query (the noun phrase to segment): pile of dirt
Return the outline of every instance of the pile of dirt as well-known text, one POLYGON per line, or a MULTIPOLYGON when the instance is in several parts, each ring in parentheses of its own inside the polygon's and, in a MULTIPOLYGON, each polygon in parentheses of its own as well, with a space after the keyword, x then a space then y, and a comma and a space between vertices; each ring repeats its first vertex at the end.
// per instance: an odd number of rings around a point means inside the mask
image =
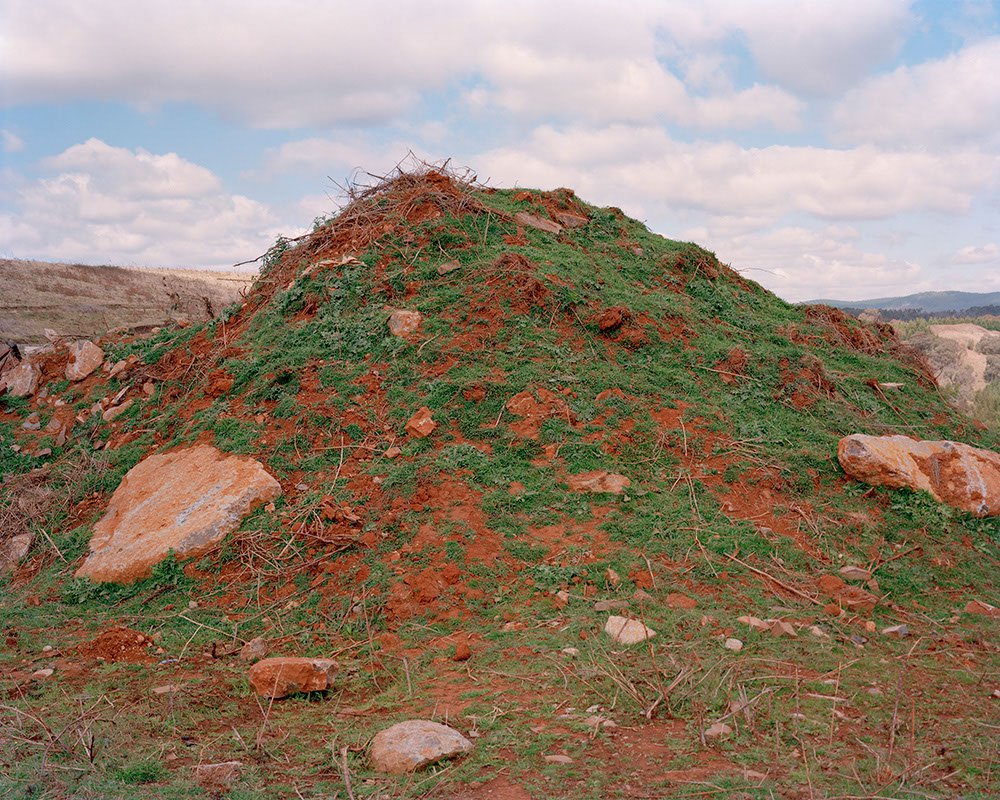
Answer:
MULTIPOLYGON (((136 714, 132 747, 169 754, 158 780, 180 787, 194 759, 232 761, 239 741, 258 766, 239 779, 246 796, 352 793, 350 780, 370 794, 486 797, 493 786, 520 796, 675 796, 692 782, 747 796, 855 795, 859 781, 881 794, 989 791, 991 751, 966 721, 983 722, 997 657, 995 620, 987 612, 996 603, 997 523, 941 509, 924 495, 858 485, 837 463, 837 442, 848 433, 899 434, 998 448, 998 440, 958 415, 888 327, 856 321, 829 307, 791 307, 695 245, 663 239, 615 209, 590 206, 566 188, 550 192, 484 188, 469 175, 426 165, 350 190, 345 207, 298 240, 281 240, 261 260, 260 277, 244 299, 204 324, 102 338, 106 367, 67 387, 64 351, 39 358, 40 388, 30 397, 0 400, 0 470, 17 476, 50 462, 53 476, 46 488, 68 504, 39 514, 46 531, 3 589, 10 660, 33 660, 32 641, 80 635, 84 618, 109 630, 75 654, 137 663, 130 673, 85 665, 77 678, 56 660, 46 680, 65 680, 68 691, 107 691, 136 714), (92 532, 126 473, 144 458, 201 443, 255 459, 281 484, 281 496, 256 510, 212 552, 156 565, 150 577, 125 587, 74 580, 92 532), (365 756, 365 743, 391 722, 416 715, 459 726, 476 746, 464 759, 414 782, 379 775, 365 756), (242 645, 260 638, 273 655, 335 658, 340 666, 334 689, 321 698, 260 705, 243 690, 242 645), (657 637, 629 649, 604 634, 609 614, 640 619, 657 637), (161 708, 148 701, 150 685, 179 688, 161 708), (47 430, 52 419, 72 424, 62 444, 47 430), (335 769, 330 765, 331 723, 336 729, 335 769)), ((85 771, 95 782, 120 767, 96 758, 85 771)), ((65 789, 66 775, 45 773, 54 796, 65 789)), ((78 707, 49 704, 47 715, 79 715, 78 707)), ((24 713, 35 713, 35 694, 23 691, 24 713)))

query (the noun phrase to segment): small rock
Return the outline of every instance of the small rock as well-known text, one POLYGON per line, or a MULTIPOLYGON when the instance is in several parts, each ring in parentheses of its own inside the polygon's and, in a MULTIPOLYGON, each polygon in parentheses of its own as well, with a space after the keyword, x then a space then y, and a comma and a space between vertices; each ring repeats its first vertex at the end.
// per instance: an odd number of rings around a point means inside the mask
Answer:
POLYGON ((621 583, 621 579, 617 572, 609 566, 605 573, 605 580, 613 587, 617 587, 621 583))
POLYGON ((697 600, 681 593, 677 592, 670 592, 665 599, 665 603, 669 608, 689 610, 696 608, 698 604, 697 600))
POLYGON ((157 686, 152 689, 152 694, 163 696, 161 695, 172 694, 179 692, 182 688, 180 685, 172 684, 157 686))
POLYGON ((144 382, 142 387, 143 393, 148 396, 152 396, 155 391, 155 384, 151 381, 144 382))
POLYGON ((460 268, 460 263, 456 260, 452 260, 442 264, 437 267, 437 274, 442 276, 450 273, 460 268))
POLYGON ((12 571, 27 555, 34 541, 34 533, 25 533, 13 536, 5 542, 0 542, 0 574, 12 571))
POLYGON ((741 616, 736 619, 739 623, 744 624, 755 630, 762 631, 767 631, 770 629, 770 625, 763 620, 754 616, 741 616))
POLYGON ((903 638, 909 635, 908 627, 904 624, 897 625, 884 628, 881 632, 882 635, 893 636, 903 638))
POLYGON ((102 413, 102 420, 106 422, 112 421, 129 409, 134 403, 134 399, 130 399, 118 405, 109 408, 102 413))
POLYGON ((514 222, 522 226, 535 228, 550 233, 557 234, 561 232, 563 228, 557 223, 526 212, 519 212, 514 215, 514 222))
POLYGON ((964 609, 964 613, 978 615, 982 615, 992 617, 1000 616, 1000 609, 986 602, 978 600, 973 600, 968 602, 964 609))
POLYGON ((816 625, 811 625, 808 629, 811 634, 816 638, 825 639, 830 638, 829 635, 823 629, 816 625))
POLYGON ((744 779, 751 781, 761 781, 767 779, 767 774, 751 769, 745 769, 743 773, 744 779))
POLYGON ((572 491, 601 493, 622 494, 631 484, 630 479, 622 475, 600 470, 571 475, 567 477, 567 484, 572 491))
POLYGON ((65 372, 66 379, 72 381, 80 381, 84 379, 100 366, 104 360, 104 353, 102 349, 89 340, 78 340, 69 346, 70 359, 65 372))
POLYGON ((240 660, 248 662, 256 662, 266 657, 268 650, 267 641, 262 637, 257 637, 245 643, 242 647, 239 653, 240 660))
POLYGON ((867 620, 864 623, 864 627, 867 633, 873 633, 876 631, 877 627, 874 622, 875 621, 867 620))
POLYGON ((205 785, 221 788, 230 788, 239 777, 243 767, 242 763, 238 761, 228 761, 219 763, 195 765, 193 769, 196 780, 205 785))
POLYGON ((470 646, 465 642, 460 642, 456 644, 453 656, 453 660, 457 662, 467 661, 471 657, 472 653, 470 646))
POLYGON ((429 720, 412 720, 399 723, 381 731, 372 740, 370 756, 374 766, 378 771, 391 774, 404 774, 444 759, 463 754, 473 750, 473 743, 452 728, 429 720))
POLYGON ((614 610, 621 610, 629 608, 631 604, 628 600, 618 599, 607 600, 599 601, 593 605, 593 610, 596 612, 602 612, 614 610))
POLYGON ((724 646, 726 649, 731 650, 735 652, 741 651, 743 647, 743 643, 741 640, 734 638, 727 638, 725 641, 724 646))
POLYGON ((274 698, 281 698, 297 692, 323 691, 331 687, 335 675, 336 663, 328 659, 293 657, 275 657, 261 660, 254 664, 249 673, 249 681, 258 695, 274 698))
POLYGON ((54 668, 45 668, 43 669, 39 669, 32 673, 33 678, 43 679, 51 677, 54 673, 54 668))
POLYGON ((657 633, 646 626, 640 621, 619 616, 611 615, 607 621, 604 629, 605 633, 620 644, 630 645, 642 642, 655 637, 657 633))
POLYGON ((705 729, 703 733, 704 737, 709 739, 718 738, 731 734, 733 730, 730 726, 724 723, 718 722, 705 729))
POLYGON ((778 637, 785 636, 795 638, 797 637, 797 633, 794 628, 790 623, 780 620, 776 620, 771 623, 769 630, 773 635, 778 637))
POLYGON ((419 312, 402 309, 396 309, 390 315, 388 322, 389 331, 394 335, 400 337, 405 337, 417 331, 422 321, 423 317, 419 312))
POLYGON ((392 460, 396 458, 402 454, 402 450, 397 446, 393 445, 386 449, 383 454, 386 459, 392 460))
POLYGON ((437 426, 437 424, 432 418, 430 409, 424 405, 414 413, 405 425, 405 431, 410 435, 416 438, 424 438, 430 435, 437 426))
POLYGON ((574 658, 578 657, 580 652, 577 648, 573 647, 566 647, 561 650, 561 652, 569 657, 574 658))
POLYGON ((839 571, 840 576, 846 580, 853 580, 866 581, 872 579, 872 574, 869 570, 856 566, 848 565, 841 568, 839 571))
POLYGON ((571 757, 559 754, 552 754, 550 755, 544 755, 543 758, 547 763, 560 764, 571 764, 575 762, 571 757))
POLYGON ((36 431, 40 429, 40 415, 36 412, 29 415, 21 426, 23 430, 36 431))
POLYGON ((555 593, 555 602, 558 607, 563 607, 569 603, 570 599, 570 595, 568 591, 564 590, 561 590, 555 593))
POLYGON ((52 645, 46 645, 42 648, 42 652, 52 652, 54 648, 53 647, 52 645))

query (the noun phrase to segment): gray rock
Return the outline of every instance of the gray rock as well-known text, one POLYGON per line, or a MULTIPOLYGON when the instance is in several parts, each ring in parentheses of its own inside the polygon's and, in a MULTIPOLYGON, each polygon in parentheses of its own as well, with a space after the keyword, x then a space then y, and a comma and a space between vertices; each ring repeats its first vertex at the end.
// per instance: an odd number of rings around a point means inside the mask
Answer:
POLYGON ((639 643, 655 637, 656 632, 639 621, 619 616, 611 615, 604 628, 605 633, 618 643, 628 645, 639 643))
POLYGON ((40 376, 40 372, 36 366, 29 362, 22 362, 21 364, 3 374, 0 378, 0 390, 5 388, 12 397, 28 397, 34 394, 37 388, 40 376))
POLYGON ((411 720, 399 723, 381 731, 374 737, 370 750, 370 756, 373 764, 378 771, 391 774, 400 774, 411 772, 438 761, 472 751, 473 744, 457 731, 447 726, 427 720, 411 720))
POLYGON ((101 365, 104 360, 104 353, 102 349, 88 340, 79 340, 69 345, 70 360, 67 366, 65 375, 67 380, 76 381, 83 380, 101 365))

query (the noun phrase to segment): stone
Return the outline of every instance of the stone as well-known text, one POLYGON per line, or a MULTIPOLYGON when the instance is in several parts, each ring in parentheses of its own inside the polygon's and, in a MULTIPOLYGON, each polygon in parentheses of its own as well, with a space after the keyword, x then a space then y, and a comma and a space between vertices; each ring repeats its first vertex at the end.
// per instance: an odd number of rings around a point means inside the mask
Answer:
POLYGON ((23 558, 27 555, 34 540, 34 535, 30 533, 23 533, 11 537, 0 544, 0 575, 12 571, 23 558))
POLYGON ((456 260, 452 260, 442 264, 437 267, 437 274, 441 276, 448 274, 460 268, 460 263, 456 260))
POLYGON ((554 234, 559 234, 564 229, 561 225, 555 222, 527 212, 519 212, 514 215, 515 223, 522 226, 530 227, 554 234))
POLYGON ((391 460, 396 458, 402 454, 402 450, 397 446, 393 445, 388 448, 383 453, 384 457, 391 460))
POLYGON ((555 764, 563 764, 565 765, 574 763, 574 760, 568 756, 560 754, 550 754, 542 756, 545 762, 555 764))
POLYGON ((734 731, 730 726, 724 723, 718 722, 705 729, 703 733, 705 738, 719 738, 730 734, 734 731))
POLYGON ((743 643, 741 640, 734 638, 728 638, 725 640, 724 647, 727 649, 735 652, 739 652, 743 647, 743 643))
POLYGON ((250 513, 260 505, 275 499, 282 493, 279 483, 253 458, 223 453, 212 446, 202 444, 147 457, 128 472, 114 493, 105 514, 96 524, 90 544, 90 553, 75 576, 96 581, 128 583, 149 575, 153 566, 163 560, 172 550, 180 560, 200 556, 210 551, 250 513))
POLYGON ((656 632, 639 621, 620 616, 612 615, 608 619, 604 628, 605 633, 620 644, 630 645, 646 641, 655 637, 656 632))
POLYGON ((102 413, 102 420, 106 422, 111 422, 130 408, 134 403, 134 399, 130 399, 118 405, 110 407, 102 413))
POLYGON ((39 369, 31 362, 24 362, 3 374, 0 378, 0 389, 6 389, 7 393, 13 397, 19 398, 28 397, 34 394, 37 388, 41 373, 39 369))
POLYGON ((259 661, 251 667, 249 674, 249 682, 257 694, 264 697, 279 699, 298 692, 324 691, 331 687, 336 674, 336 663, 329 659, 296 657, 272 657, 259 661))
POLYGON ((388 322, 389 331, 394 335, 400 337, 405 337, 416 332, 421 324, 423 317, 419 312, 402 309, 395 309, 390 315, 388 322))
POLYGON ((437 424, 432 418, 430 409, 424 405, 414 413, 405 425, 405 431, 411 436, 418 438, 424 438, 430 435, 437 426, 437 424))
POLYGON ((32 673, 32 677, 40 679, 50 678, 54 673, 55 670, 52 668, 43 668, 36 671, 32 673))
POLYGON ((473 743, 451 727, 427 720, 409 720, 394 725, 377 733, 371 743, 370 756, 374 767, 380 772, 392 774, 402 774, 414 771, 442 760, 467 753, 473 749, 473 743))
POLYGON ((631 485, 630 479, 622 475, 600 470, 568 476, 567 483, 571 491, 602 493, 620 494, 631 485))
POLYGON ((29 415, 21 426, 22 429, 30 431, 39 431, 41 426, 40 421, 40 416, 38 412, 34 412, 29 415))
POLYGON ((84 379, 101 366, 104 360, 104 353, 102 349, 88 340, 78 340, 69 346, 70 359, 65 372, 66 380, 79 381, 84 379))
POLYGON ((182 686, 177 684, 168 684, 155 687, 151 690, 154 695, 161 696, 171 694, 175 694, 181 691, 182 686))
POLYGON ((690 610, 696 608, 698 604, 696 599, 679 592, 671 592, 666 596, 664 601, 667 606, 674 609, 690 610))
POLYGON ((255 662, 264 658, 268 652, 268 648, 266 640, 262 637, 256 637, 243 645, 239 652, 240 661, 255 662))
POLYGON ((564 211, 556 211, 552 214, 558 222, 566 228, 574 229, 584 227, 590 222, 589 218, 572 212, 564 211))
POLYGON ((244 766, 241 761, 229 761, 219 763, 194 765, 193 769, 196 780, 203 785, 225 789, 230 788, 238 779, 244 766))
POLYGON ((858 587, 846 584, 843 579, 835 575, 827 574, 820 576, 818 583, 819 590, 827 596, 835 600, 837 604, 851 610, 866 613, 870 612, 878 602, 878 598, 866 591, 858 587))
POLYGON ((866 581, 872 579, 872 574, 869 570, 855 566, 848 565, 843 567, 838 571, 840 576, 846 580, 853 580, 866 581))
POLYGON ((851 477, 872 485, 927 491, 940 502, 981 517, 1000 514, 1000 453, 949 441, 922 441, 899 435, 881 437, 853 434, 841 439, 838 448, 838 459, 845 472, 851 477))
POLYGON ((978 615, 993 617, 1000 617, 1000 609, 986 602, 978 600, 973 600, 968 602, 964 609, 964 613, 978 615))
POLYGON ((909 634, 908 628, 906 624, 900 624, 882 629, 881 634, 888 636, 894 636, 900 638, 906 638, 909 634))
POLYGON ((623 610, 629 608, 631 604, 630 601, 622 599, 609 599, 596 602, 593 607, 594 612, 603 612, 615 610, 623 610))
POLYGON ((472 651, 467 642, 460 642, 456 644, 453 655, 453 660, 457 662, 468 661, 472 655, 472 651))
POLYGON ((761 619, 754 616, 749 616, 745 615, 737 618, 738 622, 746 625, 755 630, 762 631, 766 631, 770 629, 770 624, 761 619))
POLYGON ((790 623, 780 620, 776 620, 771 623, 769 630, 774 636, 778 637, 787 636, 785 637, 796 638, 798 634, 790 623))

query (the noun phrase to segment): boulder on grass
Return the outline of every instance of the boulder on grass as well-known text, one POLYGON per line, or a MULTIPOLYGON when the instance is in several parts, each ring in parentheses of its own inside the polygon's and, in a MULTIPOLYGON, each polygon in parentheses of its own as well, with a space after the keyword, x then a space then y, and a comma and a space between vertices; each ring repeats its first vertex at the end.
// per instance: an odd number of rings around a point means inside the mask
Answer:
POLYGON ((842 438, 838 446, 838 459, 845 472, 854 478, 873 485, 927 491, 939 501, 981 517, 1000 514, 1000 454, 949 441, 922 441, 899 435, 887 436, 873 436, 855 434, 842 438))
POLYGON ((104 353, 102 349, 89 340, 81 340, 72 343, 69 347, 70 359, 65 372, 66 379, 72 381, 81 381, 95 371, 104 362, 104 353))
POLYGON ((426 720, 411 720, 396 724, 379 732, 372 741, 370 754, 373 764, 378 771, 393 774, 404 774, 444 759, 469 752, 473 747, 472 743, 457 731, 445 725, 426 720))
POLYGON ((180 559, 200 556, 210 551, 255 508, 281 495, 280 484, 253 458, 224 453, 206 444, 148 457, 128 472, 115 492, 104 515, 95 526, 88 557, 75 575, 96 581, 127 583, 149 575, 153 566, 163 560, 171 550, 180 559))
POLYGON ((18 398, 29 397, 35 393, 41 373, 36 366, 29 362, 23 362, 0 375, 0 391, 5 389, 10 396, 18 398))
POLYGON ((274 657, 264 659, 254 664, 249 673, 249 680, 257 695, 277 699, 299 692, 325 691, 332 686, 336 673, 336 663, 328 659, 296 657, 274 657))

